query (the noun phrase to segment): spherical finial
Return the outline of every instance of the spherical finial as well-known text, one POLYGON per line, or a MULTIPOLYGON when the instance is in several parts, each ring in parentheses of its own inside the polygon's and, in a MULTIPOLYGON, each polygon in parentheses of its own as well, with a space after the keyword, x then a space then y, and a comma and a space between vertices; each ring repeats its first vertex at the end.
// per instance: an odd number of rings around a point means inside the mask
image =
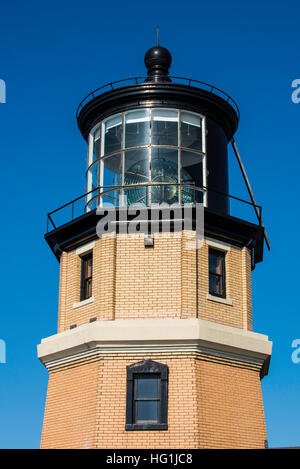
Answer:
POLYGON ((169 72, 169 69, 171 65, 172 59, 170 52, 165 48, 158 45, 151 48, 146 52, 144 59, 145 64, 148 70, 148 77, 145 81, 149 82, 150 81, 171 81, 168 76, 169 72))

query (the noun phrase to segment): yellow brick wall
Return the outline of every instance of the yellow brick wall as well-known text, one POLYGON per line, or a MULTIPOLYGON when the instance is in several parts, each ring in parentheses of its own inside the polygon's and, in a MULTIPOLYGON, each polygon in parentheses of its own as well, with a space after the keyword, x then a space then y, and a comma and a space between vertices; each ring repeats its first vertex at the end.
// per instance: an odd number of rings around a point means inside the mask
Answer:
POLYGON ((132 236, 107 234, 96 240, 93 252, 93 302, 74 309, 73 304, 80 301, 80 259, 75 250, 63 254, 61 260, 58 331, 62 331, 74 324, 80 325, 95 317, 99 320, 150 318, 188 318, 197 317, 244 329, 252 330, 251 279, 251 262, 249 249, 232 246, 226 254, 226 285, 227 297, 233 301, 232 305, 207 300, 209 280, 208 273, 208 247, 205 242, 199 250, 187 249, 188 233, 184 231, 183 236, 170 234, 164 237, 161 233, 155 236, 154 247, 145 248, 143 235, 132 236))
POLYGON ((73 367, 66 367, 58 372, 50 373, 48 387, 41 443, 41 448, 90 448, 94 447, 96 439, 96 413, 98 402, 98 391, 99 387, 98 378, 98 363, 92 362, 73 367))
POLYGON ((138 354, 109 355, 89 364, 73 367, 67 366, 50 373, 50 377, 42 440, 42 448, 162 448, 263 448, 266 435, 258 369, 249 365, 187 353, 160 354, 152 353, 144 357, 138 354), (125 431, 126 407, 126 366, 139 361, 145 357, 169 365, 168 430, 160 431, 125 431))
POLYGON ((217 362, 197 360, 196 368, 197 397, 199 412, 199 425, 201 448, 264 448, 264 443, 267 438, 266 433, 264 412, 259 373, 254 369, 234 366, 234 364, 221 365, 217 362))
POLYGON ((60 268, 61 272, 60 277, 59 314, 58 332, 68 329, 74 324, 78 325, 89 322, 90 319, 96 317, 103 320, 110 320, 114 319, 115 292, 115 250, 116 239, 111 235, 105 235, 102 239, 95 242, 95 246, 93 250, 93 276, 92 293, 94 298, 94 302, 78 308, 73 308, 74 303, 80 302, 80 287, 81 265, 81 259, 76 253, 76 249, 69 252, 64 252, 60 262, 60 268))
POLYGON ((130 236, 122 235, 117 237, 116 272, 116 292, 115 319, 160 318, 180 318, 181 306, 181 290, 180 286, 181 274, 181 239, 172 235, 167 237, 157 236, 154 241, 154 248, 144 248, 144 235, 130 236))
POLYGON ((247 248, 243 248, 242 253, 242 275, 243 283, 242 281, 243 291, 243 300, 244 322, 244 329, 252 330, 253 326, 252 315, 252 297, 251 274, 251 256, 247 248))

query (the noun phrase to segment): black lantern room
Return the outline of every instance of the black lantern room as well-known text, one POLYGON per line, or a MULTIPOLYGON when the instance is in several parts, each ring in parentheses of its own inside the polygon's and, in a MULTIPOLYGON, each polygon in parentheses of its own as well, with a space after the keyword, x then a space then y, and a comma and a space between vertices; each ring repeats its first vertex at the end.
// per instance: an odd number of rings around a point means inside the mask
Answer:
POLYGON ((87 193, 88 191, 87 210, 92 210, 99 206, 124 206, 134 204, 148 206, 165 203, 170 204, 203 203, 207 207, 225 213, 229 212, 228 198, 221 194, 228 194, 228 178, 227 145, 237 128, 239 116, 237 105, 229 96, 212 87, 207 90, 198 87, 196 82, 180 80, 169 77, 169 68, 171 64, 171 55, 165 48, 158 46, 149 49, 145 56, 145 64, 148 70, 148 76, 142 81, 125 87, 123 81, 111 86, 115 88, 95 96, 101 89, 88 96, 81 104, 78 111, 78 124, 83 136, 88 142, 87 193))
MULTIPOLYGON (((97 208, 114 207, 118 209, 131 206, 153 207, 163 204, 182 206, 199 203, 205 206, 205 231, 239 244, 253 246, 254 264, 262 259, 264 237, 268 243, 261 217, 261 208, 256 204, 233 138, 239 124, 239 110, 237 104, 228 94, 213 86, 196 80, 169 76, 169 70, 172 60, 168 50, 158 45, 146 51, 144 59, 148 76, 120 80, 98 88, 88 95, 80 104, 77 111, 78 126, 88 146, 87 189, 84 195, 61 207, 62 210, 71 205, 72 217, 67 225, 72 235, 76 224, 79 231, 88 228, 92 233, 97 208), (232 141, 254 208, 259 220, 258 225, 235 218, 230 213, 228 179, 228 144, 232 141), (82 211, 78 217, 74 208, 79 200, 83 206, 82 211)), ((56 233, 56 237, 46 235, 48 242, 58 255, 62 241, 53 217, 60 209, 48 214, 48 218, 56 233)))

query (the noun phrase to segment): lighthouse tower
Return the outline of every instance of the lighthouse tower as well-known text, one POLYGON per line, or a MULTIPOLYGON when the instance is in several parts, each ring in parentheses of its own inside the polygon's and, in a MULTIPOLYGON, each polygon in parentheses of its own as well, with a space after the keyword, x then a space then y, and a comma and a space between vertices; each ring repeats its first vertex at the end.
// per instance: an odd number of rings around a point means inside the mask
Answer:
POLYGON ((158 45, 146 51, 147 76, 115 82, 97 89, 82 101, 77 112, 78 127, 88 146, 87 193, 48 214, 48 228, 45 238, 60 264, 58 327, 57 333, 42 340, 38 347, 38 356, 49 372, 49 379, 41 444, 43 448, 264 448, 267 440, 260 380, 268 373, 272 345, 267 336, 252 331, 251 272, 262 259, 265 234, 259 207, 253 202, 259 221, 251 222, 240 213, 248 213, 249 203, 238 200, 241 207, 238 218, 233 212, 228 183, 228 147, 238 126, 239 110, 233 99, 217 88, 197 81, 168 76, 172 58, 168 50, 158 45), (190 223, 185 225, 187 208, 190 223))

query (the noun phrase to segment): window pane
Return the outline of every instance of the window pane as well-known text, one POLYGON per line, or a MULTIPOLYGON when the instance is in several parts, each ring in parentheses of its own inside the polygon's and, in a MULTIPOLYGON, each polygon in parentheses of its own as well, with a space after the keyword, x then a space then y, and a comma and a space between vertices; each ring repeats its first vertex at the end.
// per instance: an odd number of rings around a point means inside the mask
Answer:
MULTIPOLYGON (((181 153, 181 180, 182 184, 187 184, 193 186, 199 187, 203 187, 203 156, 198 153, 182 150, 181 153)), ((199 191, 192 188, 194 187, 182 186, 182 203, 196 203, 194 202, 203 203, 203 193, 199 191)))
POLYGON ((92 296, 92 254, 89 254, 84 257, 81 260, 82 265, 81 270, 81 296, 80 294, 81 300, 82 300, 86 299, 92 296))
POLYGON ((151 137, 151 145, 167 145, 178 146, 178 112, 171 110, 155 110, 155 108, 152 112, 151 137))
POLYGON ((92 279, 88 279, 90 280, 87 280, 86 285, 86 299, 91 297, 92 295, 92 279))
POLYGON ((102 159, 102 169, 103 173, 102 178, 103 184, 103 188, 102 190, 106 192, 102 198, 102 206, 112 205, 116 206, 119 205, 119 197, 120 191, 117 187, 115 190, 110 190, 110 187, 117 186, 121 186, 121 157, 120 152, 116 154, 102 159))
POLYGON ((85 276, 87 277, 91 277, 92 275, 92 259, 91 257, 87 259, 86 260, 86 268, 85 273, 86 271, 85 276))
MULTIPOLYGON (((91 167, 90 168, 88 172, 88 191, 89 191, 93 190, 99 186, 99 162, 97 162, 91 167)), ((96 194, 91 193, 92 197, 96 194)))
POLYGON ((111 190, 102 195, 101 198, 101 203, 102 207, 112 207, 119 206, 120 204, 120 190, 111 190))
MULTIPOLYGON (((130 150, 125 152, 124 177, 124 185, 133 185, 144 184, 149 182, 149 148, 143 149, 130 150)), ((148 201, 147 192, 147 188, 144 186, 140 187, 136 186, 124 190, 125 199, 127 196, 127 205, 138 204, 147 205, 148 201)))
POLYGON ((195 188, 190 186, 186 186, 182 185, 181 188, 181 203, 184 204, 191 204, 198 203, 203 204, 204 202, 203 201, 204 197, 203 192, 195 188))
POLYGON ((124 179, 124 185, 129 184, 148 183, 149 179, 149 149, 136 149, 136 150, 125 151, 124 179))
POLYGON ((225 285, 225 253, 211 249, 209 251, 209 292, 214 295, 225 297, 226 296, 225 285))
POLYGON ((182 112, 181 117, 181 146, 184 147, 198 150, 202 151, 202 118, 190 113, 182 112))
POLYGON ((120 153, 107 157, 102 159, 103 177, 103 186, 117 186, 121 184, 121 157, 120 153))
POLYGON ((210 250, 209 258, 210 268, 210 272, 216 274, 221 275, 223 271, 223 267, 224 255, 222 252, 219 253, 215 251, 210 250))
POLYGON ((98 203, 98 199, 92 199, 94 200, 89 200, 87 203, 87 211, 94 210, 97 208, 98 203))
POLYGON ((212 294, 221 296, 223 293, 223 285, 222 278, 214 275, 210 273, 209 292, 212 294))
POLYGON ((92 157, 92 162, 93 162, 100 157, 100 126, 98 126, 93 132, 92 136, 93 140, 92 146, 93 144, 92 157))
POLYGON ((159 380, 158 376, 153 375, 151 376, 140 377, 135 379, 136 387, 136 398, 158 398, 158 386, 159 380))
POLYGON ((149 206, 149 190, 147 187, 143 186, 134 186, 136 187, 132 187, 124 188, 123 191, 124 196, 123 197, 123 206, 137 205, 144 206, 149 206))
POLYGON ((125 147, 143 146, 149 144, 149 133, 150 127, 149 114, 149 110, 143 110, 139 111, 135 111, 126 114, 125 121, 125 147))
POLYGON ((108 154, 121 149, 121 132, 122 124, 121 115, 117 115, 105 121, 104 126, 104 136, 105 140, 104 147, 104 154, 108 154))
POLYGON ((100 199, 99 198, 98 193, 99 195, 99 189, 100 188, 96 189, 87 196, 87 211, 93 210, 96 209, 99 204, 100 199))
POLYGON ((172 185, 172 183, 178 184, 178 149, 162 148, 152 148, 151 159, 151 183, 161 183, 159 182, 169 183, 166 185, 156 185, 151 187, 151 202, 156 204, 167 203, 169 204, 178 203, 178 185, 172 185))
POLYGON ((158 402, 156 401, 137 401, 136 404, 136 421, 158 421, 158 402))

